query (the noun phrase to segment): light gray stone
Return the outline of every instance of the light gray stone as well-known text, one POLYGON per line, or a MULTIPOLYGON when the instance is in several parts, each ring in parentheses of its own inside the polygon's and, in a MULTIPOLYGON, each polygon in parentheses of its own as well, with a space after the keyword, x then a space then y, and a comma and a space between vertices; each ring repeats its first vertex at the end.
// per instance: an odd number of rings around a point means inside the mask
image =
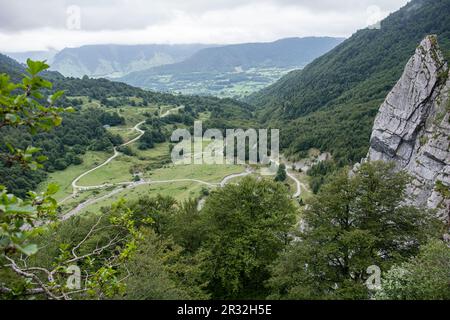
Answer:
POLYGON ((450 215, 450 199, 446 199, 435 189, 438 182, 450 188, 450 118, 449 105, 450 77, 445 80, 444 74, 449 74, 448 67, 438 46, 436 36, 427 36, 421 43, 405 68, 403 75, 382 104, 374 124, 368 155, 364 161, 394 161, 398 170, 406 170, 414 179, 408 189, 412 204, 437 210, 440 217, 448 220, 450 215))

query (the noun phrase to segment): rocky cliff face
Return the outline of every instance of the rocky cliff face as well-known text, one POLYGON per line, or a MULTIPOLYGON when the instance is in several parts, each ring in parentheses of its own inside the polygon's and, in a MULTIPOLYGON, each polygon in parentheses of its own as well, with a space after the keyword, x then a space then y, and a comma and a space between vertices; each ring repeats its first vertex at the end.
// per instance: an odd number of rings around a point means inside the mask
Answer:
POLYGON ((449 96, 450 88, 449 69, 438 46, 436 36, 428 36, 422 42, 417 49, 414 56, 410 59, 401 78, 383 103, 376 118, 371 139, 367 160, 372 161, 382 160, 394 162, 399 170, 405 170, 413 176, 414 180, 409 189, 413 204, 438 210, 439 217, 449 220, 450 212, 450 102, 449 96))

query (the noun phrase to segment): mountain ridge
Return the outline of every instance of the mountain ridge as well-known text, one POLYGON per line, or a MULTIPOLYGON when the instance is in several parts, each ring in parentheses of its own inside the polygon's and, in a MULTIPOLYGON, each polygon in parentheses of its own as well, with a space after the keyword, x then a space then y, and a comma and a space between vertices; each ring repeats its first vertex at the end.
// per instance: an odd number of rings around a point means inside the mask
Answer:
POLYGON ((92 77, 102 77, 120 75, 126 74, 134 71, 143 70, 154 66, 181 61, 187 58, 199 50, 215 45, 193 44, 182 44, 178 45, 160 44, 136 45, 121 45, 111 44, 109 45, 87 45, 75 48, 65 48, 55 55, 52 70, 58 71, 66 76, 81 77, 85 75, 92 77))
POLYGON ((400 77, 404 66, 415 50, 418 44, 427 34, 437 34, 446 58, 450 57, 450 16, 450 0, 414 0, 382 21, 380 30, 363 29, 357 32, 348 39, 329 52, 315 60, 301 71, 293 71, 271 86, 253 95, 246 100, 257 107, 260 121, 266 125, 285 128, 281 140, 287 154, 293 156, 310 148, 315 148, 332 152, 334 157, 342 163, 356 163, 366 155, 372 125, 379 106, 400 77))

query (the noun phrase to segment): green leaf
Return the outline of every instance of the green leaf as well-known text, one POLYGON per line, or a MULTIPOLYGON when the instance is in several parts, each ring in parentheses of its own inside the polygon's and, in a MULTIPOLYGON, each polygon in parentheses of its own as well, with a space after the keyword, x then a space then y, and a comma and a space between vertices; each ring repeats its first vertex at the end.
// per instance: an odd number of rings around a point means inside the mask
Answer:
POLYGON ((25 152, 27 154, 33 154, 38 152, 42 150, 41 149, 36 147, 29 146, 29 148, 28 146, 25 152))
POLYGON ((42 71, 43 71, 49 68, 49 64, 48 66, 45 62, 39 61, 34 61, 30 59, 28 59, 27 62, 27 66, 28 66, 27 70, 32 76, 36 75, 42 71))
POLYGON ((44 95, 37 91, 36 91, 32 93, 32 96, 37 99, 44 99, 44 95))
POLYGON ((8 149, 10 152, 11 153, 15 153, 15 149, 14 148, 10 143, 6 142, 5 144, 8 149))
POLYGON ((48 157, 47 157, 43 155, 36 157, 36 161, 40 163, 41 163, 48 160, 48 157))
POLYGON ((32 205, 25 206, 14 204, 10 204, 12 205, 8 205, 6 209, 6 213, 11 213, 30 214, 34 214, 36 210, 35 209, 32 205))
POLYGON ((52 83, 48 81, 41 78, 39 78, 39 85, 42 87, 46 88, 51 89, 53 85, 52 84, 52 83))

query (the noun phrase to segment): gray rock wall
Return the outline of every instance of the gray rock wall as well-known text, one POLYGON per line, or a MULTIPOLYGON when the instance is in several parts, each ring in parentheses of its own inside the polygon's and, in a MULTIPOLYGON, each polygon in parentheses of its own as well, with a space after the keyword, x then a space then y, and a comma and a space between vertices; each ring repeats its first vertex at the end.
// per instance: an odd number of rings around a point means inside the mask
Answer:
POLYGON ((450 86, 449 70, 438 45, 436 37, 428 36, 421 42, 414 55, 409 61, 401 78, 381 106, 375 121, 370 144, 370 149, 366 160, 373 161, 393 161, 399 170, 405 170, 415 179, 409 188, 412 203, 418 206, 425 206, 432 209, 437 209, 440 217, 448 220, 450 215, 450 200, 448 194, 450 190, 450 104, 449 96, 450 86))

